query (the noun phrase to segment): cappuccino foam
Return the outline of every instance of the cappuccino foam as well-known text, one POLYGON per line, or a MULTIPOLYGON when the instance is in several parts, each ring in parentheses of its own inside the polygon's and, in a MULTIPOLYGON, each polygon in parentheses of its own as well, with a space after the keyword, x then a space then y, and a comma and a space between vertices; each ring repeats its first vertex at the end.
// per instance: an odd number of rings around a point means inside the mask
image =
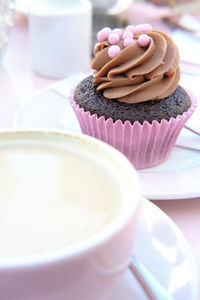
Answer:
POLYGON ((111 167, 100 154, 93 154, 84 150, 84 145, 78 144, 74 141, 64 143, 57 136, 57 140, 26 134, 18 137, 11 135, 0 142, 0 257, 11 256, 20 256, 49 251, 84 241, 103 229, 114 220, 121 208, 121 194, 119 182, 111 167))

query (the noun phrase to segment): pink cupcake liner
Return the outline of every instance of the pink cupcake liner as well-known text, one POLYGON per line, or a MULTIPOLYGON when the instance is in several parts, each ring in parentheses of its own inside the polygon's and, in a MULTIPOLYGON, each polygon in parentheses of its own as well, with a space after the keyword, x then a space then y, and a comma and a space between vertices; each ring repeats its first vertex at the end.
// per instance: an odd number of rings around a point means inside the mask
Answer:
POLYGON ((81 129, 83 133, 99 139, 109 144, 123 153, 132 162, 136 169, 141 169, 151 167, 159 164, 167 158, 171 151, 178 137, 181 130, 196 108, 197 102, 193 95, 188 90, 187 92, 192 102, 191 107, 181 115, 179 115, 175 118, 170 118, 170 121, 162 120, 160 123, 155 120, 151 125, 148 121, 144 121, 143 125, 136 121, 132 125, 129 120, 124 123, 120 120, 113 122, 112 118, 105 120, 104 116, 99 117, 95 114, 90 114, 90 112, 85 112, 83 108, 80 108, 73 98, 73 90, 70 97, 71 105, 79 121, 81 129))

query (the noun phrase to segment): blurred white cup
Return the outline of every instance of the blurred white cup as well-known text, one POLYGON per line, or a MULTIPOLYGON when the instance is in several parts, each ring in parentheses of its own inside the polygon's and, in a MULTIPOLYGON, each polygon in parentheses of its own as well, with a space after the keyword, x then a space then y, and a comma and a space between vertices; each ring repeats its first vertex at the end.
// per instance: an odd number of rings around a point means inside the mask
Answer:
POLYGON ((75 72, 79 70, 84 71, 88 71, 91 59, 91 45, 92 23, 92 6, 90 0, 61 0, 57 1, 53 0, 31 0, 29 7, 29 24, 30 42, 33 68, 37 73, 45 77, 60 78, 66 77, 70 73, 75 72))

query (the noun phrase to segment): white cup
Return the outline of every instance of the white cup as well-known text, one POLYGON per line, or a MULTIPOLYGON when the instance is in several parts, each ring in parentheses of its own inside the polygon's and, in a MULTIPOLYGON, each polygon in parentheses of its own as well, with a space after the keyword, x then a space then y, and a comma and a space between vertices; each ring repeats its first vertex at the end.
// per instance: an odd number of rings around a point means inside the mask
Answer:
POLYGON ((84 71, 88 71, 90 67, 91 53, 92 20, 92 7, 89 0, 61 0, 57 1, 53 0, 31 0, 29 7, 29 23, 30 43, 32 59, 33 69, 39 74, 46 77, 57 78, 64 78, 69 74, 79 70, 84 71))
POLYGON ((96 139, 84 135, 68 134, 64 131, 59 131, 37 130, 39 131, 19 130, 12 129, 5 131, 0 131, 0 146, 2 141, 9 140, 13 135, 26 144, 29 139, 27 135, 32 135, 36 143, 40 143, 42 138, 43 143, 52 139, 54 147, 59 143, 65 144, 70 140, 74 141, 78 148, 82 147, 90 153, 97 152, 97 157, 110 164, 113 165, 114 170, 118 170, 120 183, 124 183, 123 202, 123 214, 120 210, 113 223, 104 228, 102 232, 96 234, 91 238, 82 242, 79 246, 64 247, 56 250, 50 250, 44 253, 33 254, 27 257, 20 256, 7 259, 0 257, 0 299, 7 300, 12 300, 16 299, 25 300, 81 300, 85 299, 90 300, 102 300, 109 292, 116 280, 129 265, 135 236, 137 229, 137 224, 140 208, 140 187, 138 177, 136 171, 126 157, 110 146, 96 139))

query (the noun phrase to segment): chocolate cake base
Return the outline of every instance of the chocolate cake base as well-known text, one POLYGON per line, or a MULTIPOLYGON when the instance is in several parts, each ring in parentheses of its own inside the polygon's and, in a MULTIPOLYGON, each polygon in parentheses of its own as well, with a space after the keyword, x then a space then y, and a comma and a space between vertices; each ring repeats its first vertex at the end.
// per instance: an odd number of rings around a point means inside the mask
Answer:
POLYGON ((178 86, 176 90, 169 96, 165 98, 158 100, 152 100, 144 102, 133 104, 129 104, 120 102, 115 99, 111 100, 104 97, 102 93, 96 90, 96 86, 92 82, 93 78, 92 75, 83 80, 79 83, 75 90, 74 99, 78 105, 84 109, 84 111, 88 111, 92 114, 97 114, 98 117, 103 116, 105 117, 105 119, 111 118, 115 121, 120 120, 124 123, 128 119, 132 124, 136 121, 140 122, 142 125, 145 120, 150 123, 154 120, 161 122, 162 119, 168 120, 172 117, 176 118, 178 114, 179 115, 188 110, 191 105, 191 101, 188 95, 182 87, 178 86))

